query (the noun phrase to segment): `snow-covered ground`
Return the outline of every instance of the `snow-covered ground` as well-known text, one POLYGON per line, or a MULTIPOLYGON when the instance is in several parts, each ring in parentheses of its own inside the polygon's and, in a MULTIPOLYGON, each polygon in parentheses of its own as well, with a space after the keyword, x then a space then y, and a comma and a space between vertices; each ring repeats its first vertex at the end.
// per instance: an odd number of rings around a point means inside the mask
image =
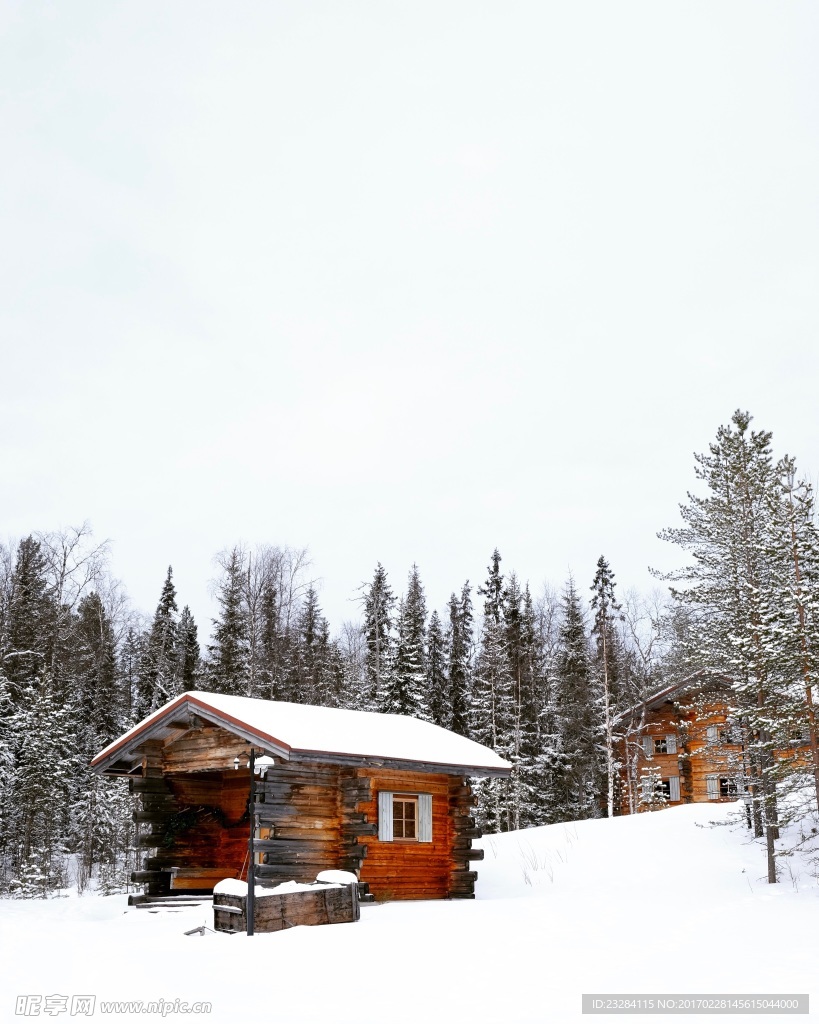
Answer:
POLYGON ((556 825, 485 838, 476 901, 401 903, 364 906, 359 924, 306 928, 266 935, 182 934, 201 923, 212 927, 212 912, 203 908, 156 914, 126 908, 126 897, 75 896, 41 901, 0 900, 0 1020, 14 1020, 17 996, 68 997, 67 1009, 46 1019, 70 1019, 71 996, 95 995, 95 1015, 111 1020, 160 1019, 161 1014, 102 1013, 102 1000, 211 1002, 210 1014, 166 1014, 227 1024, 324 1022, 366 1024, 412 1021, 522 1024, 581 1020, 581 993, 725 993, 810 992, 813 1016, 819 1015, 819 890, 815 867, 806 857, 780 860, 781 884, 767 885, 763 851, 739 824, 730 824, 734 805, 692 805, 631 817, 556 825))

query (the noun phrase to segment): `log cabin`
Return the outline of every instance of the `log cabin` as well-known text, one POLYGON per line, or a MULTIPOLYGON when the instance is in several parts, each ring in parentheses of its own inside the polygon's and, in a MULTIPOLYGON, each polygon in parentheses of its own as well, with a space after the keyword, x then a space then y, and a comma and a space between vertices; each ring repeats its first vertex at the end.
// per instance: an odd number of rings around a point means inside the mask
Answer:
MULTIPOLYGON (((701 671, 684 680, 665 687, 619 717, 615 725, 620 735, 618 757, 621 768, 619 792, 619 813, 625 814, 687 803, 735 801, 745 793, 748 767, 740 722, 732 707, 731 679, 717 673, 701 671)), ((806 738, 795 728, 784 747, 775 752, 777 758, 796 758, 805 762, 806 738)))
POLYGON ((167 703, 101 751, 90 764, 100 775, 128 778, 131 791, 141 796, 139 846, 147 851, 142 870, 132 875, 150 897, 209 893, 222 878, 247 878, 251 813, 254 821, 254 873, 257 884, 276 885, 285 880, 312 882, 320 870, 339 869, 356 873, 362 890, 379 899, 474 898, 475 863, 484 853, 471 845, 480 835, 473 816, 472 777, 508 777, 512 766, 486 747, 427 722, 402 716, 302 705, 192 690, 167 703), (251 790, 250 750, 258 760, 251 790))

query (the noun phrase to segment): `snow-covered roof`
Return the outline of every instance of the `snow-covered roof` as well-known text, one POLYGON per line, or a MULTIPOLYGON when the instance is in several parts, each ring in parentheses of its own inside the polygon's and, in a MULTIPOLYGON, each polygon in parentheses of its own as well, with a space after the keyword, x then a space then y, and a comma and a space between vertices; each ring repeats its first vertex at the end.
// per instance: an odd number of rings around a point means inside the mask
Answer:
POLYGON ((654 709, 671 699, 675 695, 680 696, 688 690, 730 686, 730 678, 716 670, 706 669, 700 669, 684 679, 675 681, 650 695, 640 702, 619 714, 615 721, 619 723, 627 719, 636 719, 641 717, 645 711, 654 709))
POLYGON ((99 753, 92 761, 92 767, 103 772, 147 739, 163 735, 163 727, 186 714, 193 714, 220 726, 288 761, 293 755, 312 756, 342 761, 362 759, 378 762, 407 762, 460 769, 466 774, 506 774, 512 766, 487 747, 433 724, 406 716, 314 706, 191 690, 165 704, 99 753))

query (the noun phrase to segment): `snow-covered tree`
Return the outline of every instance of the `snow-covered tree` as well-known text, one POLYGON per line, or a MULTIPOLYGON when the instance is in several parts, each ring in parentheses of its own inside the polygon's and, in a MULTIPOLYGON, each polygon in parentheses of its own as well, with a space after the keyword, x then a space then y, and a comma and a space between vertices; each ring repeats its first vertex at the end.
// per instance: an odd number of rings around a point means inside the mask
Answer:
POLYGON ((241 549, 235 547, 224 560, 222 578, 219 586, 218 597, 220 608, 219 618, 214 620, 213 640, 208 650, 209 658, 207 678, 210 690, 222 693, 247 695, 249 654, 247 615, 244 600, 244 567, 241 549))
POLYGON ((600 715, 602 719, 605 755, 607 817, 613 817, 615 812, 615 788, 621 766, 616 757, 617 746, 614 723, 617 712, 621 710, 620 653, 621 644, 615 625, 621 609, 614 596, 615 578, 605 558, 601 555, 598 561, 592 587, 591 609, 593 613, 592 635, 595 642, 595 655, 593 659, 593 668, 601 699, 600 715))
POLYGON ((460 735, 471 737, 470 712, 472 700, 473 670, 473 614, 469 581, 465 581, 459 597, 452 593, 448 607, 449 614, 446 641, 448 656, 449 697, 451 708, 448 727, 460 735))
POLYGON ((361 705, 364 710, 383 710, 386 702, 385 696, 391 688, 395 671, 395 639, 393 631, 393 620, 395 600, 392 590, 388 583, 386 570, 379 561, 373 579, 364 596, 364 623, 363 627, 367 650, 365 691, 362 695, 361 705))
POLYGON ((400 602, 398 616, 398 634, 394 670, 383 686, 379 709, 385 712, 408 715, 426 720, 429 716, 426 689, 426 653, 425 646, 426 624, 426 600, 417 565, 413 565, 409 575, 407 592, 400 602))

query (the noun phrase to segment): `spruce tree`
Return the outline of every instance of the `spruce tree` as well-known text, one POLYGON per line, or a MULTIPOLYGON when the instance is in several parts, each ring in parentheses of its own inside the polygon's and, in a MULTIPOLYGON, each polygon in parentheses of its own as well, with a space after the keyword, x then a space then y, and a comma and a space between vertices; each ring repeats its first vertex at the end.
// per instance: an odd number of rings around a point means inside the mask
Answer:
POLYGON ((387 700, 386 695, 392 687, 395 665, 395 640, 393 632, 393 619, 395 600, 393 593, 388 583, 386 571, 379 561, 372 582, 364 595, 364 632, 366 644, 366 684, 361 703, 363 710, 383 710, 387 700))
POLYGON ((771 662, 777 647, 766 641, 766 623, 770 607, 770 595, 777 590, 782 570, 781 560, 771 556, 770 537, 776 531, 771 508, 776 504, 777 482, 771 455, 771 432, 750 430, 751 415, 737 409, 729 425, 721 426, 707 454, 696 454, 696 476, 707 487, 707 496, 688 494, 688 503, 679 507, 685 526, 662 531, 659 536, 689 551, 694 563, 663 577, 684 585, 673 588, 675 597, 694 611, 691 622, 692 660, 731 676, 738 711, 743 719, 750 764, 749 783, 759 832, 764 823, 768 861, 768 881, 776 882, 774 841, 778 834, 778 812, 775 784, 782 767, 774 756, 778 734, 784 730, 792 713, 791 680, 783 679, 771 662))
POLYGON ((413 565, 409 577, 406 596, 400 602, 398 617, 398 635, 394 670, 382 691, 380 710, 390 713, 407 715, 428 720, 429 712, 426 697, 426 656, 425 645, 426 601, 417 566, 413 565))
POLYGON ((244 567, 240 550, 235 547, 226 558, 218 593, 220 612, 219 618, 214 621, 213 643, 208 647, 209 659, 207 678, 210 690, 227 694, 248 695, 248 633, 246 613, 243 598, 243 575, 244 567))
POLYGON ((178 692, 195 690, 198 685, 200 652, 197 627, 189 607, 185 605, 180 615, 177 632, 178 638, 177 670, 176 675, 178 692))
POLYGON ((615 812, 615 790, 621 767, 616 755, 617 743, 614 724, 617 713, 621 709, 620 644, 615 624, 621 609, 614 595, 615 578, 606 559, 601 555, 598 561, 592 587, 591 609, 593 613, 592 634, 596 647, 593 665, 601 700, 600 714, 605 747, 606 793, 607 817, 613 817, 615 812))
POLYGON ((437 611, 433 611, 430 616, 427 635, 426 680, 425 684, 430 720, 441 727, 449 729, 452 723, 452 701, 446 663, 446 655, 444 631, 437 611))
POLYGON ((473 679, 473 614, 469 581, 465 581, 459 599, 453 592, 449 602, 449 619, 447 635, 449 690, 451 709, 449 728, 460 735, 471 738, 471 714, 473 679))
MULTIPOLYGON (((511 761, 517 771, 517 753, 515 749, 515 711, 504 610, 507 595, 500 569, 501 556, 495 548, 484 586, 477 591, 485 598, 481 636, 474 674, 470 729, 472 737, 511 761)), ((517 781, 493 780, 478 783, 478 814, 482 827, 487 831, 505 831, 512 827, 514 812, 509 799, 517 781)))
POLYGON ((42 677, 51 660, 55 611, 49 591, 46 560, 40 542, 29 536, 19 542, 15 566, 10 581, 5 633, 2 654, 4 670, 9 680, 13 701, 19 702, 25 689, 42 677))
POLYGON ((178 684, 179 650, 176 592, 173 580, 173 568, 169 566, 149 633, 143 651, 144 660, 140 672, 140 688, 138 708, 138 717, 144 717, 176 695, 181 689, 178 684))
POLYGON ((584 616, 574 582, 571 577, 566 585, 563 597, 563 616, 556 655, 553 702, 554 727, 557 745, 553 761, 552 782, 554 793, 552 812, 566 821, 598 816, 597 797, 601 777, 599 724, 595 707, 596 699, 589 664, 589 645, 584 616))

